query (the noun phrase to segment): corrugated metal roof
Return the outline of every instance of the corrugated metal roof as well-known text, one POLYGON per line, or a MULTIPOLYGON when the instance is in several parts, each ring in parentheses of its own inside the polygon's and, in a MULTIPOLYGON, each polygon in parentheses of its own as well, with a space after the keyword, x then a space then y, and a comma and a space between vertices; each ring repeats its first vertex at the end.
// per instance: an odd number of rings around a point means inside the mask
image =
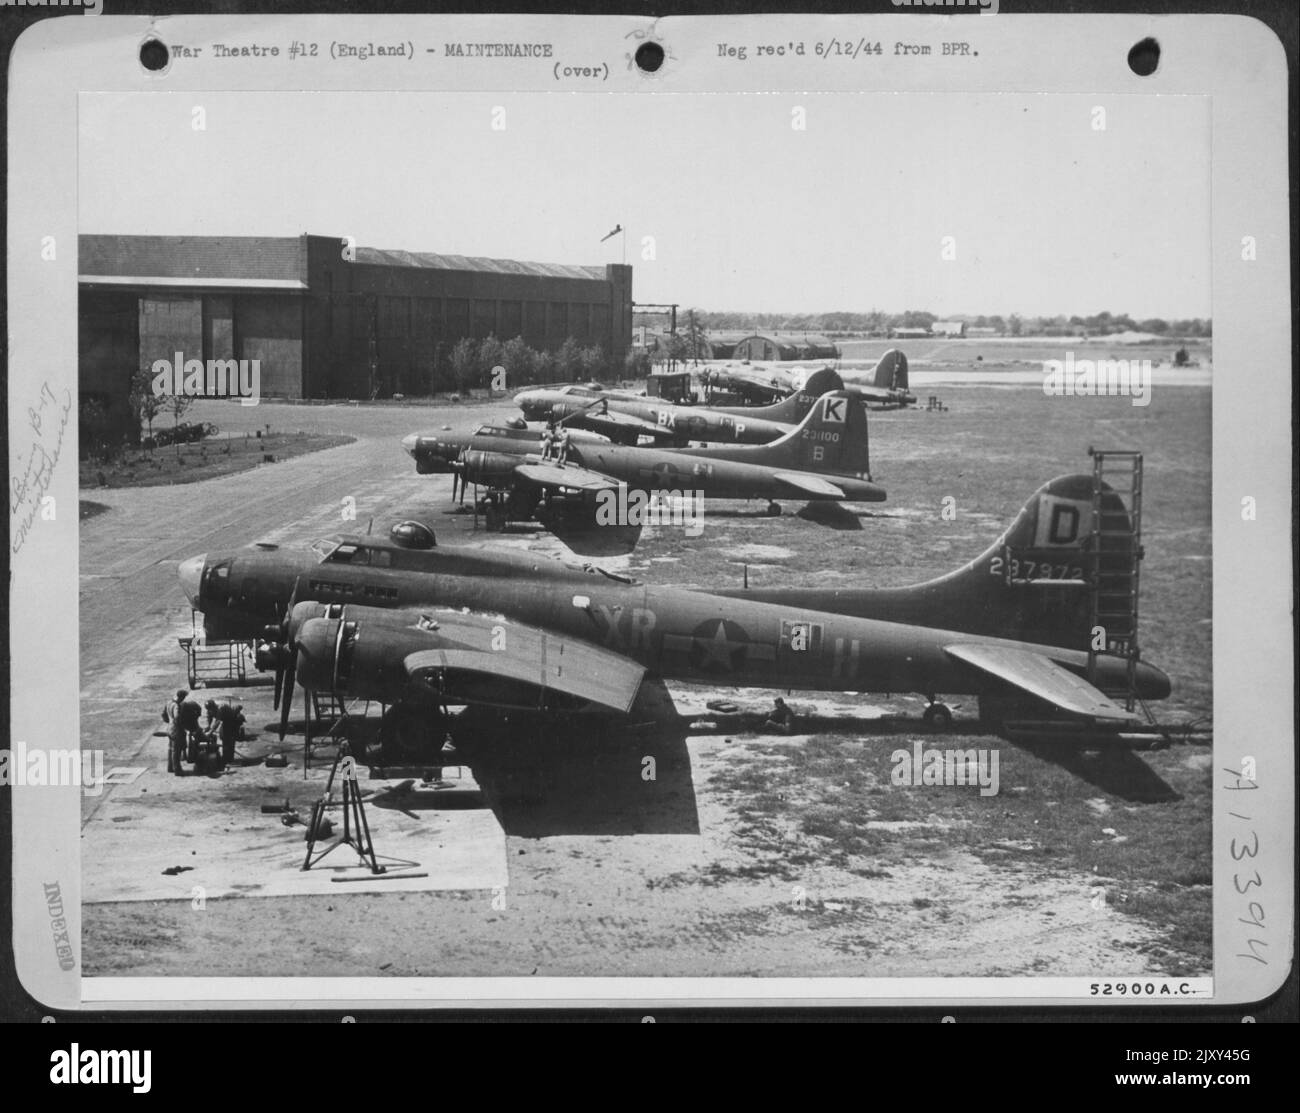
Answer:
MULTIPOLYGON (((209 286, 223 278, 246 285, 260 282, 307 282, 306 237, 180 236, 82 234, 79 238, 79 277, 92 283, 96 277, 147 280, 205 280, 209 286)), ((606 281, 605 267, 533 262, 356 247, 356 262, 360 264, 499 273, 606 281)))
POLYGON ((92 281, 95 276, 135 277, 144 280, 155 278, 259 281, 306 282, 306 239, 295 237, 108 235, 84 234, 79 236, 79 275, 92 281))
POLYGON ((360 264, 416 267, 434 269, 472 271, 606 281, 606 274, 604 266, 592 266, 544 263, 476 257, 358 247, 356 251, 356 262, 360 264))

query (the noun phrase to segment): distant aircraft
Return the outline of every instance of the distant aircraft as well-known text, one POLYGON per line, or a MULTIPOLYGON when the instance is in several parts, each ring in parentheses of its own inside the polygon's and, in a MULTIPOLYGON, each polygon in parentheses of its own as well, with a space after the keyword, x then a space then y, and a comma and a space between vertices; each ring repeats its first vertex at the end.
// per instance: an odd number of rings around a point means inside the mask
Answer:
MULTIPOLYGON (((708 392, 721 391, 740 396, 750 405, 770 404, 800 391, 810 391, 809 381, 818 371, 810 372, 804 367, 790 368, 729 363, 721 367, 706 367, 699 372, 699 380, 708 392)), ((817 393, 842 388, 844 384, 830 368, 822 367, 819 372, 830 371, 834 381, 829 381, 817 393)))
POLYGON ((543 456, 539 441, 529 432, 486 426, 470 436, 407 436, 401 444, 416 461, 417 472, 457 471, 462 481, 488 488, 489 527, 529 517, 547 492, 573 491, 589 494, 622 486, 635 490, 700 492, 705 498, 768 499, 770 513, 780 513, 779 498, 819 501, 879 502, 887 498, 884 490, 871 481, 866 411, 861 403, 845 391, 826 393, 808 411, 801 424, 770 445, 721 445, 692 449, 667 449, 581 442, 570 443, 563 462, 543 456))
POLYGON ((840 375, 833 368, 823 367, 809 374, 801 387, 793 391, 777 402, 761 406, 738 406, 712 405, 708 407, 712 412, 729 414, 746 420, 756 418, 793 427, 802 421, 816 400, 826 393, 832 391, 853 390, 846 387, 840 375))
MULTIPOLYGON (((976 695, 985 725, 1026 713, 1119 730, 1137 718, 1110 697, 1133 690, 1142 701, 1167 698, 1171 682, 1158 668, 1117 655, 1098 654, 1089 680, 1086 546, 1090 543, 1093 476, 1058 477, 1035 492, 1011 527, 983 555, 949 576, 908 588, 799 596, 788 591, 711 593, 646 585, 622 576, 512 550, 437 547, 426 528, 401 523, 390 539, 362 536, 319 542, 307 553, 268 548, 196 556, 180 563, 179 580, 211 638, 248 636, 250 629, 271 640, 258 652, 262 667, 276 668, 284 721, 295 681, 307 691, 378 700, 431 720, 449 703, 559 711, 593 705, 621 713, 630 710, 647 675, 719 685, 818 691, 919 692, 929 700, 924 719, 936 729, 950 725, 951 713, 938 699, 940 693, 976 695)), ((1118 495, 1104 487, 1102 513, 1127 515, 1118 495)))
POLYGON ((882 355, 875 368, 872 383, 865 385, 849 384, 848 388, 857 392, 874 408, 885 409, 900 408, 917 403, 917 398, 908 392, 908 362, 904 353, 896 349, 891 349, 882 355))
POLYGON ((527 419, 563 422, 566 426, 594 431, 625 444, 635 445, 642 436, 657 442, 683 447, 692 442, 763 444, 776 440, 790 430, 789 422, 779 422, 696 406, 667 403, 657 399, 613 393, 588 394, 584 389, 559 388, 522 391, 515 399, 527 419))
POLYGON ((808 376, 804 387, 776 405, 767 407, 735 408, 668 404, 624 393, 591 391, 588 387, 568 386, 555 390, 522 391, 515 399, 527 419, 563 423, 567 428, 594 431, 618 443, 634 446, 644 437, 682 448, 691 442, 761 444, 771 443, 796 427, 823 393, 844 388, 838 373, 825 367, 808 376))
MULTIPOLYGON (((871 410, 900 408, 916 403, 916 397, 908 392, 908 364, 905 354, 896 349, 890 349, 881 356, 871 374, 868 384, 845 384, 838 372, 826 366, 806 377, 806 381, 784 400, 767 406, 710 406, 716 411, 753 418, 779 421, 790 420, 785 414, 791 399, 807 395, 814 390, 846 389, 860 396, 871 410)), ((713 372, 713 381, 736 389, 740 380, 736 371, 729 368, 721 372, 713 372)))

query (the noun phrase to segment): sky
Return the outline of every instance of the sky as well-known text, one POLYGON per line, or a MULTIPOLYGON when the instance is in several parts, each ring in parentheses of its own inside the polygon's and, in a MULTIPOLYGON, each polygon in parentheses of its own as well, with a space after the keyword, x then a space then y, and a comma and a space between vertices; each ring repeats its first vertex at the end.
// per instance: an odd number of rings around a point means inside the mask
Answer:
POLYGON ((634 299, 722 311, 809 312, 926 309, 942 314, 1087 315, 1105 310, 1141 317, 1210 317, 1210 102, 1200 97, 1088 95, 1001 94, 317 93, 83 94, 79 114, 79 221, 86 233, 291 236, 306 233, 352 237, 362 246, 564 263, 632 263, 634 299), (203 130, 193 127, 196 103, 203 109, 203 130), (804 129, 793 128, 795 109, 803 109, 804 129), (617 224, 626 232, 600 243, 617 224))

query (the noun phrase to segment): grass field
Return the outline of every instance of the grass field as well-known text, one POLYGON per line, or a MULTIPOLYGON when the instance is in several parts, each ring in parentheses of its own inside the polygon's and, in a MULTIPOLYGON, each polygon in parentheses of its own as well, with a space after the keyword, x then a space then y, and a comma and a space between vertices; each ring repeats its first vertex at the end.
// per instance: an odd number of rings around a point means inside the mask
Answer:
POLYGON ((1154 364, 1169 362, 1179 347, 1187 349, 1190 359, 1205 365, 1211 360, 1211 342, 1207 340, 1170 340, 1136 344, 1126 344, 1104 339, 1088 340, 1049 337, 948 339, 937 337, 918 340, 846 340, 838 343, 843 361, 875 359, 892 347, 902 349, 912 364, 961 364, 1034 363, 1061 358, 1064 351, 1073 350, 1078 358, 1150 359, 1154 364))

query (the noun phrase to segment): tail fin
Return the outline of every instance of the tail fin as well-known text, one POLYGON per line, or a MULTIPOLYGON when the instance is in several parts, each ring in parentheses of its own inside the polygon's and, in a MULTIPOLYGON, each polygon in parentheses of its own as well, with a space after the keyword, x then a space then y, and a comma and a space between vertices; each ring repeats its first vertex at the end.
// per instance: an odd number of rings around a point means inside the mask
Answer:
POLYGON ((904 353, 897 349, 890 349, 882 355, 875 368, 872 386, 883 389, 897 389, 906 390, 908 386, 908 362, 904 353))
MULTIPOLYGON (((1086 649, 1092 634, 1087 582, 1094 571, 1102 577, 1120 575, 1132 568, 1135 542, 1130 514, 1119 494, 1103 482, 1101 489, 1098 552, 1094 561, 1093 475, 1077 474, 1055 478, 1031 495, 1014 521, 984 553, 964 567, 948 575, 911 589, 952 618, 949 628, 1073 648, 1086 649)), ((1110 638, 1131 636, 1132 629, 1119 630, 1111 623, 1110 638)), ((1099 605, 1107 610, 1104 592, 1099 605)))
MULTIPOLYGON (((746 597, 848 615, 1084 650, 1091 639, 1091 616, 1086 579, 1091 565, 1093 476, 1078 474, 1055 478, 1032 494, 1014 521, 988 549, 970 563, 942 577, 912 586, 880 589, 772 588, 746 591, 746 597)), ((1131 520, 1121 497, 1103 484, 1100 513, 1105 527, 1100 540, 1099 572, 1129 564, 1132 555, 1131 520)))
POLYGON ((845 389, 823 393, 811 406, 800 424, 793 430, 770 444, 755 448, 747 458, 756 463, 805 471, 870 479, 867 419, 866 409, 861 400, 845 389))

